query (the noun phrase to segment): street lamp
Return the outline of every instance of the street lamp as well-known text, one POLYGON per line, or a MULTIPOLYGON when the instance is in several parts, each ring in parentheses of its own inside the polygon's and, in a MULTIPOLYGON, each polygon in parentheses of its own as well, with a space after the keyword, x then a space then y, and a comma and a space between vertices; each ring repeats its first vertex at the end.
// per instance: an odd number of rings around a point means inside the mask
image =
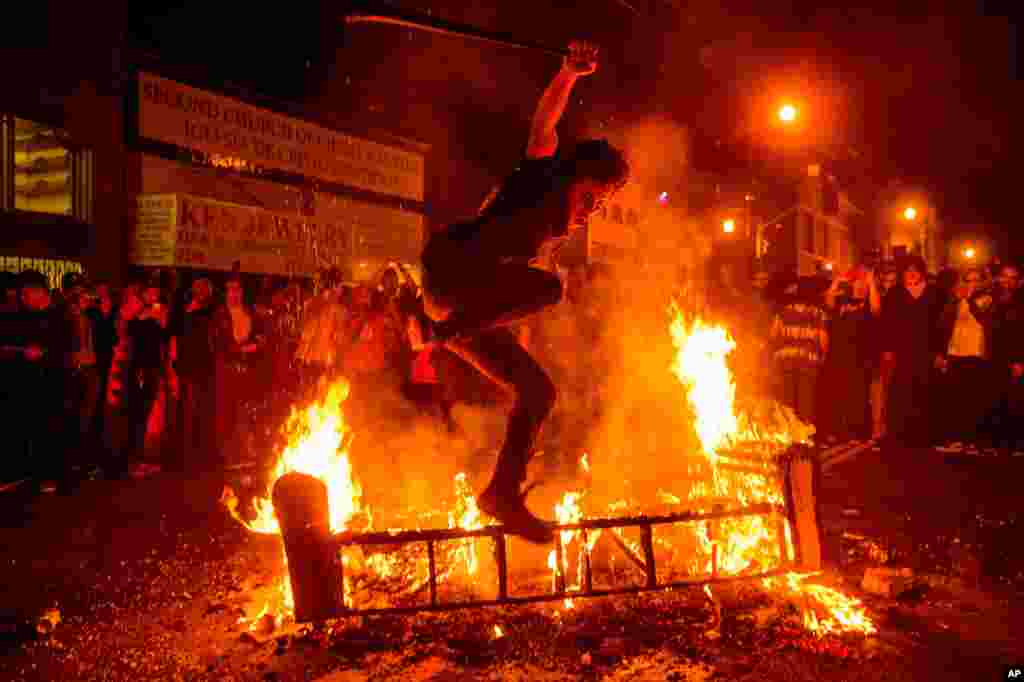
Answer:
POLYGON ((964 257, 969 260, 973 260, 976 255, 976 250, 972 247, 966 247, 963 252, 964 257))
POLYGON ((791 104, 785 104, 778 109, 778 118, 784 123, 790 123, 794 122, 798 114, 796 107, 791 104))
POLYGON ((726 219, 722 224, 723 232, 730 234, 735 231, 735 221, 731 219, 726 219))
POLYGON ((912 206, 908 206, 903 212, 903 217, 908 221, 912 221, 916 219, 917 213, 916 209, 912 206))

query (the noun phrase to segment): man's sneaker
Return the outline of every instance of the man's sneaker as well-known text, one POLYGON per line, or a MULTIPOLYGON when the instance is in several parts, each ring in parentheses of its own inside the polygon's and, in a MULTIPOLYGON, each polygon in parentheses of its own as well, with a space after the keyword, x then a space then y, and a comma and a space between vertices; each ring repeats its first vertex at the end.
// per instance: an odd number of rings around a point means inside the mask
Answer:
POLYGON ((507 532, 518 536, 529 542, 536 544, 551 544, 554 540, 554 533, 546 523, 531 513, 526 507, 524 501, 526 493, 520 493, 514 490, 504 494, 499 492, 495 487, 489 486, 477 499, 478 506, 484 512, 500 521, 507 532))

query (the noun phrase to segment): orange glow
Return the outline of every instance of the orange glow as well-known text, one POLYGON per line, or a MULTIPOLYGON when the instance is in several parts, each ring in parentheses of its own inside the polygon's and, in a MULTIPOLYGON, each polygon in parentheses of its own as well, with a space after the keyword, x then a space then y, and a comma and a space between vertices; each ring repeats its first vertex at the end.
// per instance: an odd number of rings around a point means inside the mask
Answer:
POLYGON ((976 255, 976 251, 973 247, 969 247, 964 250, 964 254, 965 258, 969 259, 973 259, 976 255))
POLYGON ((786 104, 781 106, 778 112, 778 118, 784 123, 790 123, 796 120, 798 113, 796 107, 791 104, 786 104))
POLYGON ((731 219, 727 219, 722 223, 723 231, 726 233, 733 233, 735 230, 735 222, 731 219))
MULTIPOLYGON (((280 534, 280 529, 271 500, 273 487, 278 478, 290 472, 303 473, 317 477, 327 485, 331 532, 343 531, 351 517, 361 509, 361 489, 353 478, 348 452, 349 427, 344 418, 341 406, 348 396, 349 385, 342 379, 329 387, 324 398, 301 409, 294 409, 285 426, 288 441, 272 472, 265 497, 252 500, 256 517, 251 521, 245 521, 238 512, 238 500, 231 488, 225 488, 221 500, 233 517, 251 531, 263 534, 280 534)), ((294 606, 286 559, 282 554, 283 570, 276 589, 279 606, 273 610, 269 601, 252 621, 251 630, 260 627, 260 621, 266 616, 273 616, 275 628, 281 625, 283 618, 292 614, 294 606)))
POLYGON ((915 220, 917 216, 917 211, 913 206, 908 206, 903 212, 903 216, 906 220, 911 221, 915 220))

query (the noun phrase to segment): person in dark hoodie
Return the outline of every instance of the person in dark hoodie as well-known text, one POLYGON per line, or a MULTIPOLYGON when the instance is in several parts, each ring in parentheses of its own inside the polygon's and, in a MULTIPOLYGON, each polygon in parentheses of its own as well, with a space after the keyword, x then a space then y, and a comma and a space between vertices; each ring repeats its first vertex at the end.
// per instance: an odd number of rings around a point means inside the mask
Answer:
POLYGON ((216 409, 215 386, 215 357, 211 335, 211 327, 215 309, 212 282, 206 278, 199 278, 192 282, 190 299, 179 318, 174 343, 175 365, 179 381, 180 398, 178 402, 181 443, 178 466, 189 467, 203 463, 213 449, 213 415, 216 409))
POLYGON ((23 460, 17 467, 37 480, 40 492, 54 493, 67 474, 64 459, 64 449, 59 441, 63 417, 63 384, 66 337, 62 318, 51 302, 49 282, 43 274, 33 270, 26 270, 19 275, 19 311, 15 315, 2 351, 10 362, 11 376, 3 389, 11 394, 5 402, 14 406, 13 424, 20 435, 16 440, 23 444, 22 453, 23 460))
POLYGON ((936 329, 942 302, 936 287, 926 282, 927 268, 921 257, 910 257, 904 265, 901 285, 894 286, 883 302, 880 329, 880 337, 883 362, 891 362, 893 369, 887 404, 888 437, 899 443, 910 446, 928 446, 932 437, 930 421, 931 401, 930 392, 935 354, 941 345, 936 329))

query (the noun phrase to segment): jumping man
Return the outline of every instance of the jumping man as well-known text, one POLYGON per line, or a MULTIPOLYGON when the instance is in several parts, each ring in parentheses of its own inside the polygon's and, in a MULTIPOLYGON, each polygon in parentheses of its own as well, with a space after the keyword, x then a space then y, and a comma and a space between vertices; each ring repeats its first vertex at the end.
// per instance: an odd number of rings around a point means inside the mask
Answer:
POLYGON ((597 71, 597 47, 578 41, 541 97, 533 118, 524 160, 485 204, 475 219, 453 225, 431 236, 422 255, 424 271, 424 300, 436 339, 513 395, 514 403, 493 478, 478 499, 479 508, 501 521, 510 532, 541 545, 554 540, 552 531, 526 508, 522 488, 535 440, 556 399, 556 389, 546 372, 520 345, 508 326, 559 302, 563 293, 558 276, 530 265, 553 245, 568 239, 628 179, 628 166, 621 153, 603 140, 585 140, 559 154, 556 129, 577 79, 597 71))

